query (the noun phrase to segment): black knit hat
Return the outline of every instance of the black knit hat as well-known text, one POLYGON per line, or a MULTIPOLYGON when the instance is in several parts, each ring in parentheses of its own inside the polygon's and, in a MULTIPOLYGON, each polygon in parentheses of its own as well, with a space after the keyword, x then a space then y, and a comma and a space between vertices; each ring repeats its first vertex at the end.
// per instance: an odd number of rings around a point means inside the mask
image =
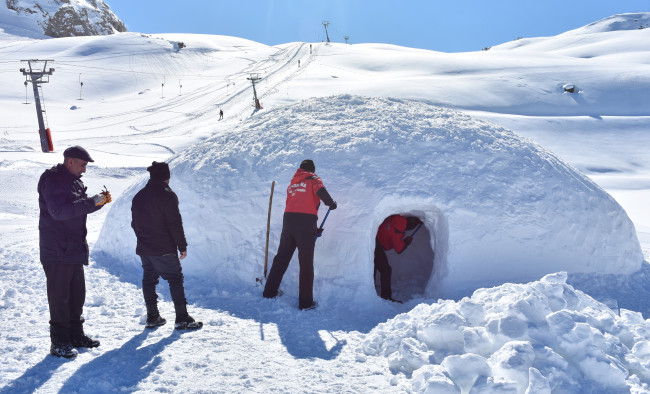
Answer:
POLYGON ((72 146, 64 150, 64 154, 63 152, 64 158, 75 158, 80 159, 87 162, 94 162, 94 161, 86 150, 80 146, 72 146))
POLYGON ((168 164, 164 162, 158 162, 154 161, 151 166, 147 168, 147 172, 149 170, 151 179, 154 180, 165 181, 170 179, 170 172, 168 164))
POLYGON ((312 160, 308 159, 306 159, 302 161, 300 165, 300 168, 306 171, 313 172, 311 173, 315 172, 315 166, 312 160))

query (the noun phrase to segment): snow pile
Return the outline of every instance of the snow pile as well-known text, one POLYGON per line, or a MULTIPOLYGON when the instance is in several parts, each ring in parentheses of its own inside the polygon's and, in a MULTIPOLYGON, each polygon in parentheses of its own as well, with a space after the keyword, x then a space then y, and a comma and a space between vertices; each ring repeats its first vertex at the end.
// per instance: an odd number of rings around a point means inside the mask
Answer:
POLYGON ((431 305, 421 304, 412 310, 377 326, 368 336, 359 352, 361 361, 365 355, 387 357, 391 371, 396 375, 391 382, 419 392, 436 393, 516 393, 639 392, 650 390, 650 329, 640 313, 621 310, 620 316, 604 305, 566 284, 567 273, 557 273, 527 284, 506 284, 495 288, 477 290, 472 296, 458 301, 440 301, 431 305))
MULTIPOLYGON (((179 196, 189 247, 184 272, 222 288, 248 286, 262 275, 270 180, 277 179, 271 226, 270 260, 278 245, 285 199, 285 188, 302 159, 313 158, 317 172, 340 207, 329 216, 324 236, 318 240, 315 252, 315 297, 323 302, 331 298, 361 301, 376 298, 373 282, 373 249, 378 225, 393 213, 420 216, 426 227, 402 256, 412 276, 419 276, 431 266, 419 292, 406 294, 408 298, 456 297, 482 287, 512 281, 533 281, 548 273, 565 270, 571 273, 632 273, 640 268, 643 257, 632 223, 617 203, 599 187, 540 147, 522 139, 507 130, 474 119, 463 113, 415 101, 358 97, 345 95, 313 100, 260 113, 228 133, 215 136, 180 153, 171 160, 172 173, 171 186, 179 196), (422 256, 432 256, 433 261, 422 261, 422 256)), ((137 273, 141 269, 130 224, 131 198, 144 185, 144 180, 125 192, 110 210, 94 251, 95 260, 109 269, 137 273)), ((292 264, 284 280, 285 292, 297 293, 297 264, 292 264)))

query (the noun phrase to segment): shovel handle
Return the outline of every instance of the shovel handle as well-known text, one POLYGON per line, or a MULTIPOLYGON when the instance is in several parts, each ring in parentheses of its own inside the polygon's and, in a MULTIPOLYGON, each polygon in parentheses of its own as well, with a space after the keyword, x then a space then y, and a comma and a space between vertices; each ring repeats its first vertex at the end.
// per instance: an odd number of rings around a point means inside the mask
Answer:
POLYGON ((332 209, 328 209, 324 218, 320 225, 319 229, 323 229, 324 224, 331 210, 332 209))
POLYGON ((421 222, 418 226, 410 236, 413 237, 422 226, 424 224, 422 223, 421 222))

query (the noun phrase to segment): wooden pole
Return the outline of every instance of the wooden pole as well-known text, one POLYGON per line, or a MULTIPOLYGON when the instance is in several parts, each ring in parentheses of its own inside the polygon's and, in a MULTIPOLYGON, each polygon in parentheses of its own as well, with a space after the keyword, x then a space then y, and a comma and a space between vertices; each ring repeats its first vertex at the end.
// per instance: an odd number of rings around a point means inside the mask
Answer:
POLYGON ((268 258, 269 241, 270 231, 270 226, 271 214, 273 194, 274 192, 275 181, 272 182, 269 204, 267 222, 266 245, 265 251, 264 270, 264 278, 265 280, 267 276, 268 258))

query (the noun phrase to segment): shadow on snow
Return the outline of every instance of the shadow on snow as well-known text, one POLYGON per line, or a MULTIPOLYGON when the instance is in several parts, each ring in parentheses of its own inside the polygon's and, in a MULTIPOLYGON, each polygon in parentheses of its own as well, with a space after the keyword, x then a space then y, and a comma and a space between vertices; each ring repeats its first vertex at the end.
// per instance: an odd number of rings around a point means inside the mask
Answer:
MULTIPOLYGON (((193 306, 225 312, 234 317, 253 320, 259 322, 260 340, 266 340, 265 325, 272 324, 277 326, 278 334, 288 353, 297 358, 306 359, 315 358, 328 360, 336 358, 346 344, 345 340, 339 340, 336 336, 335 331, 367 333, 378 324, 387 320, 400 313, 407 312, 413 305, 399 305, 391 303, 385 307, 381 307, 382 303, 389 303, 378 298, 376 303, 361 311, 359 305, 344 305, 334 307, 330 304, 320 305, 314 310, 304 311, 299 310, 297 297, 286 294, 276 299, 266 299, 262 297, 262 287, 255 287, 255 278, 251 279, 251 286, 238 292, 222 291, 211 280, 185 277, 185 291, 189 306, 188 311, 198 320, 204 318, 193 311, 193 306)), ((141 272, 137 270, 113 272, 107 267, 121 266, 102 253, 95 253, 92 257, 100 268, 107 270, 110 274, 117 275, 121 281, 129 282, 141 288, 141 272)), ((156 289, 161 301, 172 302, 167 282, 161 279, 156 289)))

